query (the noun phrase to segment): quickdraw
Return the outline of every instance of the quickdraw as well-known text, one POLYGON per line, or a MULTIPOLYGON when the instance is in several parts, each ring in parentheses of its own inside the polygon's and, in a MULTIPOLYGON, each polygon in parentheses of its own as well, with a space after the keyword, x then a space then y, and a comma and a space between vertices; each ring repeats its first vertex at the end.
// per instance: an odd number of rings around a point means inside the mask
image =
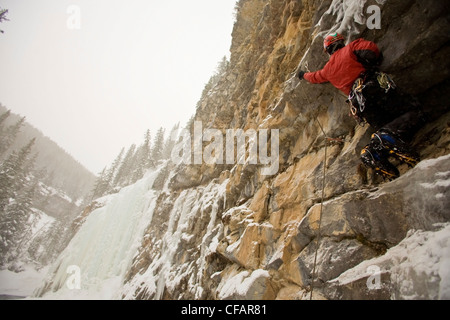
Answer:
POLYGON ((365 109, 365 105, 366 99, 363 94, 363 90, 366 86, 365 84, 364 86, 364 81, 362 78, 358 78, 355 82, 352 92, 356 98, 360 109, 361 114, 365 109))
POLYGON ((395 83, 389 75, 383 72, 378 72, 377 75, 377 79, 380 86, 380 87, 384 89, 386 93, 392 88, 394 89, 396 88, 396 84, 395 83))
POLYGON ((355 82, 354 85, 353 90, 357 92, 362 92, 362 91, 365 87, 364 82, 362 78, 358 78, 355 82))
POLYGON ((355 82, 347 100, 350 106, 350 111, 352 116, 355 118, 359 125, 364 126, 365 122, 365 121, 361 116, 361 115, 365 109, 365 104, 366 100, 362 93, 362 92, 365 87, 363 78, 358 78, 355 82), (353 103, 353 102, 356 98, 356 101, 359 106, 359 111, 358 108, 353 103))

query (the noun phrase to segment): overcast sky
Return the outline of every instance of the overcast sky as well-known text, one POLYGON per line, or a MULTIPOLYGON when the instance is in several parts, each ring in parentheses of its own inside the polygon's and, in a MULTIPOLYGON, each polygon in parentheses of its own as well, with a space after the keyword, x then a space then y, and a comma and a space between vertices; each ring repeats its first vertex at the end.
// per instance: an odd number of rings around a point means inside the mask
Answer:
POLYGON ((170 130, 177 121, 184 125, 195 112, 195 108, 204 86, 212 75, 222 57, 229 54, 234 17, 233 13, 236 0, 74 0, 0 0, 0 8, 9 9, 8 20, 0 25, 4 32, 0 37, 0 102, 15 113, 25 116, 30 123, 56 142, 90 170, 97 173, 112 162, 122 147, 128 147, 133 143, 141 143, 147 129, 151 130, 153 138, 160 125, 170 130))

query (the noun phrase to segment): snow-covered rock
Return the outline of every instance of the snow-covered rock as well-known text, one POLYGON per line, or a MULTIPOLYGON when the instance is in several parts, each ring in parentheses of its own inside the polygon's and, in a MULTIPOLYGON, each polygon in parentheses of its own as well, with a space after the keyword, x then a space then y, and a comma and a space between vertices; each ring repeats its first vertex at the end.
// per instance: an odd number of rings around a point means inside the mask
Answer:
POLYGON ((380 298, 387 299, 409 299, 446 300, 450 299, 450 223, 435 225, 436 231, 410 230, 406 238, 396 246, 390 249, 382 256, 368 260, 345 272, 334 280, 330 281, 331 286, 327 289, 330 297, 342 299, 380 298))

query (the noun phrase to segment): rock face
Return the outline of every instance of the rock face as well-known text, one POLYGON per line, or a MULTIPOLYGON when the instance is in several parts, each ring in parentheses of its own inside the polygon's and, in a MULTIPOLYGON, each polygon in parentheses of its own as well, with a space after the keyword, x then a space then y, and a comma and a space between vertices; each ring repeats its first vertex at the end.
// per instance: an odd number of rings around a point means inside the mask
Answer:
POLYGON ((195 119, 203 124, 203 128, 214 128, 224 133, 229 129, 279 129, 279 169, 275 175, 262 176, 260 163, 179 165, 168 178, 169 191, 161 191, 153 218, 128 276, 128 284, 138 284, 136 292, 127 291, 126 298, 153 299, 300 299, 308 297, 313 287, 313 298, 340 299, 406 298, 410 297, 449 298, 450 291, 432 295, 422 292, 427 285, 440 286, 436 278, 410 275, 411 290, 403 294, 401 284, 391 277, 395 274, 389 266, 389 253, 414 230, 449 233, 441 224, 450 222, 449 161, 450 140, 449 85, 449 5, 446 1, 304 0, 240 0, 237 5, 238 11, 233 33, 230 62, 220 78, 199 103, 195 119), (429 115, 429 123, 417 135, 414 142, 424 161, 411 171, 401 166, 402 177, 386 184, 371 173, 359 168, 359 151, 370 139, 371 128, 357 126, 349 116, 345 97, 329 84, 315 86, 295 78, 296 70, 303 69, 318 70, 328 59, 321 49, 323 36, 336 31, 346 34, 348 41, 361 37, 377 42, 384 53, 385 59, 382 68, 391 74, 399 87, 420 99, 429 115), (379 264, 381 286, 368 291, 368 266, 379 264), (369 29, 367 25, 375 20, 369 6, 376 6, 381 14, 379 29, 369 29), (152 286, 142 279, 150 273, 155 280, 152 286), (414 295, 414 281, 422 282, 414 295), (366 266, 361 263, 379 258, 366 266), (353 272, 359 276, 347 276, 353 272))

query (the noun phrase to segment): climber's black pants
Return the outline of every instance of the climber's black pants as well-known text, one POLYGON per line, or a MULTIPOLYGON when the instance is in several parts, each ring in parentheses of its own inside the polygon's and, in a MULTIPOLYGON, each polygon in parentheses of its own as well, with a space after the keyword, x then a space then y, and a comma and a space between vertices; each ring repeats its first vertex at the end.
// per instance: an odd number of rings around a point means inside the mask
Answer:
MULTIPOLYGON (((379 85, 377 79, 370 79, 365 84, 363 91, 363 95, 365 99, 365 104, 360 115, 375 131, 383 128, 391 131, 399 136, 406 142, 410 142, 418 130, 424 125, 425 121, 420 104, 416 99, 409 95, 401 92, 397 89, 392 88, 387 92, 379 85)), ((356 99, 352 99, 352 104, 356 106, 358 103, 356 99)))
MULTIPOLYGON (((417 100, 410 96, 399 92, 398 90, 392 88, 387 92, 379 86, 377 80, 366 84, 363 91, 365 102, 364 109, 361 115, 370 126, 377 132, 383 130, 388 130, 409 145, 417 132, 425 123, 425 118, 421 110, 420 105, 417 100)), ((368 150, 371 154, 375 154, 379 148, 379 141, 375 134, 371 141, 363 150, 362 155, 364 155, 364 150, 368 150)), ((388 157, 387 153, 377 153, 383 158, 388 157)), ((354 106, 357 101, 352 99, 352 103, 354 106)), ((362 156, 361 160, 366 164, 367 163, 362 156)), ((383 161, 382 158, 377 161, 383 161)))
POLYGON ((412 110, 398 117, 392 121, 386 124, 381 128, 386 129, 400 136, 403 141, 409 143, 411 142, 415 134, 425 123, 423 113, 419 110, 412 110))

